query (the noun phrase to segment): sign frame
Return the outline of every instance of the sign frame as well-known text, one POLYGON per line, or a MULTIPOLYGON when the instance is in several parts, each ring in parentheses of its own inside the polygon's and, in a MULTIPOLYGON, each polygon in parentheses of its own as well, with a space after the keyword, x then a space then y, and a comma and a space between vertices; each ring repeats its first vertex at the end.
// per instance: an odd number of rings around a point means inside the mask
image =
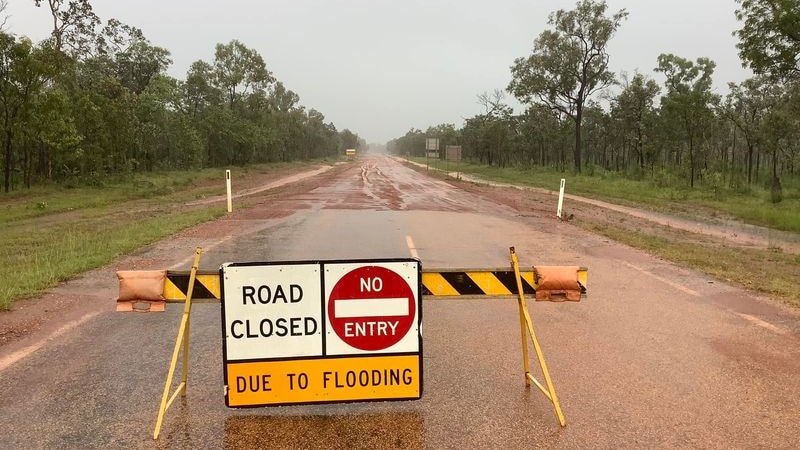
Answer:
MULTIPOLYGON (((223 370, 223 381, 226 406, 230 408, 249 408, 290 405, 412 400, 421 399, 423 392, 422 290, 422 265, 418 258, 384 258, 380 259, 315 260, 226 263, 220 266, 221 315, 223 370), (308 313, 313 307, 312 302, 318 302, 319 316, 307 315, 317 320, 318 328, 314 330, 321 341, 321 351, 315 354, 254 355, 229 348, 232 319, 244 318, 226 306, 242 308, 236 301, 246 304, 245 296, 232 295, 237 287, 244 288, 233 279, 226 280, 226 275, 231 275, 233 270, 274 272, 283 268, 293 269, 299 267, 318 267, 318 289, 308 289, 316 298, 305 298, 296 302, 309 301, 309 305, 302 310, 308 313), (349 272, 373 266, 387 268, 395 273, 401 270, 408 275, 405 280, 414 296, 415 316, 411 327, 402 338, 404 351, 392 351, 392 346, 374 351, 357 349, 347 354, 336 352, 329 354, 327 341, 333 330, 329 329, 328 296, 335 282, 347 275, 326 279, 326 267, 356 267, 349 272), (306 388, 298 389, 296 374, 286 374, 287 367, 311 368, 312 372, 305 373, 306 388), (271 370, 268 374, 256 374, 255 382, 250 373, 244 385, 251 391, 242 387, 239 373, 247 368, 254 370, 271 370), (417 351, 408 351, 408 340, 416 333, 417 351), (255 393, 253 386, 258 387, 260 383, 263 392, 255 393), (288 391, 285 377, 289 377, 288 391)), ((267 308, 253 301, 254 310, 267 308)), ((243 334, 244 326, 238 323, 237 334, 243 334)), ((284 288, 286 296, 291 298, 290 288, 284 288)), ((282 283, 280 279, 274 279, 273 283, 282 283)))

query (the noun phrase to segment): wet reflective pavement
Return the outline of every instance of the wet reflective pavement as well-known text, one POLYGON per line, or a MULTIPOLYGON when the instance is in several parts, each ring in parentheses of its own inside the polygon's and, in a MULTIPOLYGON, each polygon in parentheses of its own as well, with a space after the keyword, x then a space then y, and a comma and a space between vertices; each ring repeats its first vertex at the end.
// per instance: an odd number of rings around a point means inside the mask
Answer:
POLYGON ((374 157, 331 171, 314 183, 252 201, 256 206, 146 248, 114 265, 121 268, 188 268, 195 246, 204 247, 201 269, 216 269, 222 262, 409 257, 409 236, 425 267, 507 267, 509 246, 515 246, 523 264, 567 264, 589 266, 589 298, 579 303, 531 303, 531 313, 568 425, 560 428, 548 399, 524 383, 517 304, 514 299, 423 300, 424 393, 421 400, 231 409, 225 408, 222 377, 222 330, 219 305, 195 305, 192 316, 188 397, 177 400, 167 413, 158 441, 151 438, 181 314, 180 305, 169 305, 165 314, 112 313, 116 279, 111 268, 96 271, 59 289, 76 294, 90 289, 101 313, 79 323, 0 372, 0 448, 642 448, 796 448, 800 424, 800 318, 797 312, 631 249, 585 233, 551 217, 520 217, 514 210, 421 175, 388 158, 374 157))

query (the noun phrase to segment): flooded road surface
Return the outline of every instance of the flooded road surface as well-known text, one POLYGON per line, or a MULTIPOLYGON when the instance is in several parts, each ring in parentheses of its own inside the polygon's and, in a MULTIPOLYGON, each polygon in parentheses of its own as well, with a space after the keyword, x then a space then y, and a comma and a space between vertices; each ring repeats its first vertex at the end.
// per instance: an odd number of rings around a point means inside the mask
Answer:
MULTIPOLYGON (((800 427, 800 313, 583 231, 552 217, 521 217, 516 211, 415 172, 387 157, 371 156, 280 189, 248 197, 253 207, 192 229, 141 250, 113 265, 59 287, 53 295, 80 295, 98 311, 0 369, 0 448, 435 448, 796 448, 800 427), (151 438, 181 314, 181 305, 168 305, 166 313, 114 313, 113 297, 117 287, 114 269, 188 268, 196 246, 204 248, 200 269, 214 270, 225 262, 319 260, 329 259, 419 257, 424 268, 508 267, 508 246, 515 246, 522 265, 582 265, 589 268, 588 299, 578 303, 529 302, 531 314, 568 425, 560 428, 551 404, 536 388, 525 388, 516 299, 423 299, 423 394, 420 400, 229 409, 224 406, 220 305, 196 304, 192 313, 188 393, 167 412, 159 440, 151 438)), ((533 374, 542 379, 532 354, 533 374)))

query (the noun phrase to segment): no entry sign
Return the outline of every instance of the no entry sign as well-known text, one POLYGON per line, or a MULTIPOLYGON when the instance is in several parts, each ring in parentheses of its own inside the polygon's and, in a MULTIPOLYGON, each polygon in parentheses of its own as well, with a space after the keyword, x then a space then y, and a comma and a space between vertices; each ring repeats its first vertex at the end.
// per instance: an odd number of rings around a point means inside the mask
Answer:
POLYGON ((360 354, 364 352, 405 352, 417 350, 416 337, 404 340, 415 325, 417 296, 412 290, 409 280, 414 274, 403 268, 389 268, 377 265, 359 266, 347 264, 326 267, 326 279, 335 282, 327 296, 327 319, 333 333, 329 333, 328 350, 335 354, 360 354))
POLYGON ((390 259, 386 260, 367 260, 255 263, 228 263, 221 266, 222 294, 223 351, 227 406, 233 407, 284 404, 373 400, 416 399, 421 397, 422 387, 420 264, 417 259, 390 259))

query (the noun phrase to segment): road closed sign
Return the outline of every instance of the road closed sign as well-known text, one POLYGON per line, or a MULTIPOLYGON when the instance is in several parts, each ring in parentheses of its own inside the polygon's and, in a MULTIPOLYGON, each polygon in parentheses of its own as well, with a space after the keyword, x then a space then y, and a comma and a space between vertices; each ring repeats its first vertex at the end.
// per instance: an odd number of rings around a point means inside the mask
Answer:
POLYGON ((224 377, 226 406, 237 407, 377 400, 404 400, 421 398, 422 390, 420 263, 415 259, 387 259, 380 260, 244 263, 228 263, 221 266, 224 377))

